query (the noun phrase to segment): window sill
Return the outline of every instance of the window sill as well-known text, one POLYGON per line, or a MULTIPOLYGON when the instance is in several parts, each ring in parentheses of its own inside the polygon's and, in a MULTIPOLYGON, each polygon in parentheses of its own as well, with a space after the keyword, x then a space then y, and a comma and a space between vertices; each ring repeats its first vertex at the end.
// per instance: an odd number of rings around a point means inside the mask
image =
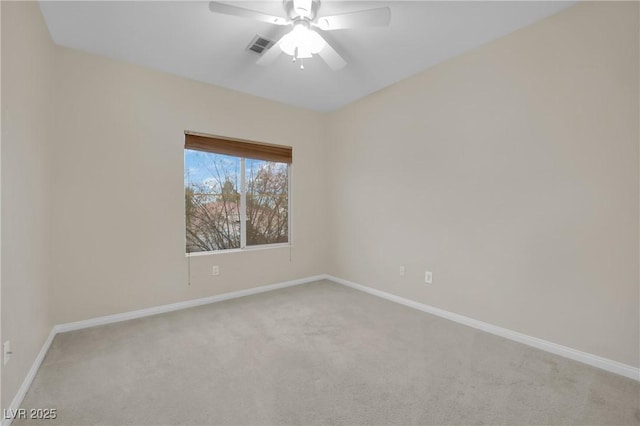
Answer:
POLYGON ((232 249, 219 250, 215 251, 201 252, 186 253, 184 257, 198 257, 202 256, 215 255, 236 253, 251 252, 256 251, 278 249, 289 248, 289 247, 293 248, 293 245, 290 246, 289 243, 279 243, 277 244, 273 244, 252 246, 244 248, 232 249))

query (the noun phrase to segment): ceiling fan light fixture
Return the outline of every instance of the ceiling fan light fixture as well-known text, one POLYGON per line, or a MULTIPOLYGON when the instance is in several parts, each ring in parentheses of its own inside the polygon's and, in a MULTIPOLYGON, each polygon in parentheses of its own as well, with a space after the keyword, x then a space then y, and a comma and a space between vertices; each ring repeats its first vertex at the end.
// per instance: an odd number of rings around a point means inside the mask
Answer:
POLYGON ((322 37, 315 31, 310 29, 308 32, 308 43, 310 51, 314 54, 318 54, 325 46, 326 42, 323 37, 322 37))
POLYGON ((311 51, 310 51, 304 47, 300 47, 299 49, 298 47, 296 58, 299 59, 308 59, 312 58, 312 54, 311 51))
POLYGON ((292 31, 285 35, 280 42, 280 48, 286 54, 295 58, 311 58, 313 54, 319 53, 325 46, 326 42, 318 33, 308 27, 310 26, 305 22, 297 22, 292 31))

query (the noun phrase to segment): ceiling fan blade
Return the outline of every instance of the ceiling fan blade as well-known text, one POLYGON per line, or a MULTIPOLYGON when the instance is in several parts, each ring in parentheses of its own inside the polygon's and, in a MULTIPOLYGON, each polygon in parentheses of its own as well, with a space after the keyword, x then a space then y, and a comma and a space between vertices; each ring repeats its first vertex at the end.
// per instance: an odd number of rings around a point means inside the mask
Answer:
POLYGON ((323 17, 318 18, 316 25, 321 29, 325 31, 366 27, 385 26, 389 25, 391 17, 390 8, 388 7, 379 8, 323 17))
POLYGON ((210 1, 209 6, 211 12, 216 13, 240 17, 252 19, 276 25, 288 25, 289 23, 286 18, 265 14, 261 12, 229 5, 214 1, 210 1))
POLYGON ((277 42, 270 47, 257 61, 256 64, 263 66, 269 65, 275 61, 279 56, 282 52, 280 45, 282 38, 280 38, 277 42))
POLYGON ((334 72, 345 67, 347 63, 335 50, 331 45, 327 42, 322 50, 318 54, 327 64, 334 72))

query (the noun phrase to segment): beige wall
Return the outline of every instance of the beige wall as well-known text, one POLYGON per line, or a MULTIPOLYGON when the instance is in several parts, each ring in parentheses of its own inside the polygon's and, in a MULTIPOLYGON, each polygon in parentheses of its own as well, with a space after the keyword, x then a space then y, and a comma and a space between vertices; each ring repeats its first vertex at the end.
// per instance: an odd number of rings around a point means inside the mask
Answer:
POLYGON ((1 216, 2 238, 2 325, 1 329, 2 341, 11 340, 13 354, 11 360, 2 370, 2 408, 8 407, 52 328, 48 310, 49 281, 48 277, 50 212, 50 147, 52 76, 54 48, 36 2, 24 3, 1 2, 2 62, 2 167, 2 207, 1 216))
POLYGON ((638 172, 639 111, 638 102, 638 4, 586 2, 443 64, 335 112, 331 118, 330 150, 332 254, 329 273, 463 315, 639 367, 638 172), (433 270, 435 284, 430 286, 423 282, 424 270, 433 270), (406 266, 406 277, 399 277, 399 265, 406 266))
POLYGON ((74 321, 249 288, 324 273, 326 269, 326 199, 324 131, 323 115, 204 84, 60 47, 56 80, 56 132, 58 136, 53 162, 52 218, 53 222, 52 318, 55 323, 74 321), (188 285, 188 263, 185 257, 183 167, 184 130, 195 131, 293 146, 292 220, 293 250, 287 248, 191 257, 191 285, 188 285), (211 276, 212 265, 220 265, 220 276, 211 276))

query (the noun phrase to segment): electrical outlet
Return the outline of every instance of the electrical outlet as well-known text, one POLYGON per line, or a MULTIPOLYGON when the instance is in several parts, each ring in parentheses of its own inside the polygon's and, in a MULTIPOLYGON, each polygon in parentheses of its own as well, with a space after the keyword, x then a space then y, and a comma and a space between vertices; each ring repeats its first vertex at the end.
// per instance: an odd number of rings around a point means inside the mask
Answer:
POLYGON ((212 275, 214 276, 218 276, 220 271, 219 272, 219 267, 218 265, 214 265, 212 268, 212 275))
POLYGON ((431 284, 433 283, 433 279, 432 272, 428 271, 425 271, 425 283, 431 284))
POLYGON ((3 343, 3 361, 4 365, 6 365, 11 357, 12 351, 11 353, 10 342, 8 340, 3 343))
POLYGON ((405 268, 404 266, 400 266, 399 269, 399 275, 401 276, 405 276, 405 268))

